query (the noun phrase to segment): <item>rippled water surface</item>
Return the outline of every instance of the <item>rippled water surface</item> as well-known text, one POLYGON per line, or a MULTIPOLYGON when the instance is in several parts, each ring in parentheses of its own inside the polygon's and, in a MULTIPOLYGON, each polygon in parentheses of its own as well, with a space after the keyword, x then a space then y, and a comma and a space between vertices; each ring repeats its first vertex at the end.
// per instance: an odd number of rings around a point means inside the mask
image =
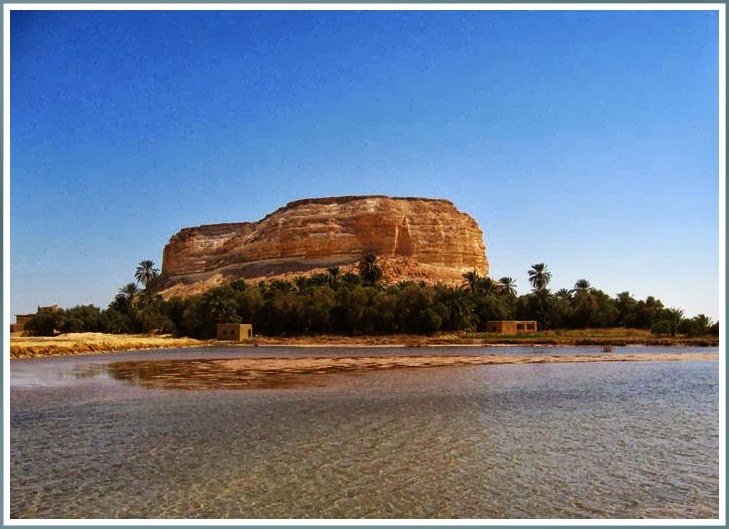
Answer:
MULTIPOLYGON (((274 389, 149 389, 134 377, 114 377, 110 363, 150 359, 208 359, 244 357, 413 354, 414 349, 219 348, 11 361, 10 514, 12 518, 499 518, 717 518, 719 513, 718 361, 700 361, 474 366, 395 370, 306 376, 305 383, 274 389)), ((418 348, 417 353, 458 354, 535 354, 534 348, 469 348, 418 348)), ((600 351, 596 349, 549 348, 549 354, 600 351)), ((656 352, 678 351, 655 347, 656 352)))

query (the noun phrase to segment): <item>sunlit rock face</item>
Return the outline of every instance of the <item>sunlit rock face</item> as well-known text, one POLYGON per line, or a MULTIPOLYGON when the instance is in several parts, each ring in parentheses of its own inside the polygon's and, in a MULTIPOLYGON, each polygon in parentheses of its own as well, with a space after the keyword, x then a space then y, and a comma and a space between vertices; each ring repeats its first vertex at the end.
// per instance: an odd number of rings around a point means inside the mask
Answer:
POLYGON ((388 282, 410 279, 449 283, 460 282, 464 272, 475 270, 484 276, 489 272, 481 228, 472 217, 459 211, 449 200, 422 198, 395 198, 384 196, 349 196, 307 199, 292 202, 256 222, 213 224, 183 229, 172 237, 164 249, 162 271, 167 294, 199 291, 203 284, 209 287, 238 278, 253 279, 310 272, 338 265, 345 270, 370 250, 379 255, 388 282))

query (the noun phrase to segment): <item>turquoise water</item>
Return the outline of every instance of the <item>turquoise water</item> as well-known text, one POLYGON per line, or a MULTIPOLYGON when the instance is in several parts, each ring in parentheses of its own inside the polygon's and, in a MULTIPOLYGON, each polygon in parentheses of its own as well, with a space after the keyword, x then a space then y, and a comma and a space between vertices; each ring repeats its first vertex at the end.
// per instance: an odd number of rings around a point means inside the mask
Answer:
MULTIPOLYGON (((311 356, 381 354, 534 354, 534 348, 470 348, 396 349, 229 348, 128 353, 11 361, 10 516, 18 518, 717 518, 719 513, 718 361, 604 363, 450 367, 307 376, 304 384, 284 389, 206 390, 145 389, 140 380, 114 378, 109 363, 153 358, 175 360, 245 356, 311 356)), ((599 348, 549 348, 549 353, 599 352, 599 348)), ((655 352, 678 352, 672 348, 655 348, 655 352)), ((653 352, 649 347, 632 352, 653 352)))

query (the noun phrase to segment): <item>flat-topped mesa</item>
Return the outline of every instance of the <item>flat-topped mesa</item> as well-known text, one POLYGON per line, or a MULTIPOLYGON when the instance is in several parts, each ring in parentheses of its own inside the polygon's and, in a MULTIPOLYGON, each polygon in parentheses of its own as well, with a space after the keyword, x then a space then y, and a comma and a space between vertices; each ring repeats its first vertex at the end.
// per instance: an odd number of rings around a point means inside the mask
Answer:
POLYGON ((347 196, 296 200, 255 222, 214 224, 183 229, 172 237, 164 249, 162 271, 164 286, 168 293, 186 293, 178 287, 202 282, 210 286, 240 278, 252 279, 354 264, 368 251, 375 251, 383 262, 388 280, 416 279, 452 283, 461 281, 463 273, 473 270, 487 276, 488 266, 481 229, 473 218, 461 212, 449 200, 408 197, 394 198, 383 196, 347 196))

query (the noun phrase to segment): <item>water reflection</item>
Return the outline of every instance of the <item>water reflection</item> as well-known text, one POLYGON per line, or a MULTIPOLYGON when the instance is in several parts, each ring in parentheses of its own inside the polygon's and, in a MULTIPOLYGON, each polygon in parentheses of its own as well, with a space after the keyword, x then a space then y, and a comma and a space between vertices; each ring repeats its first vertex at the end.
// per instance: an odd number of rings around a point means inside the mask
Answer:
POLYGON ((291 388, 313 383, 304 374, 285 372, 262 373, 254 370, 232 369, 226 365, 224 360, 195 359, 197 360, 172 360, 117 362, 101 365, 90 366, 77 372, 79 377, 93 377, 101 375, 107 375, 115 379, 138 387, 189 390, 232 389, 274 389, 291 388))
POLYGON ((77 379, 107 377, 139 387, 150 388, 197 390, 210 389, 244 389, 259 388, 272 389, 296 387, 322 382, 322 376, 350 372, 360 373, 366 371, 411 368, 427 368, 465 366, 599 362, 676 361, 716 360, 716 355, 709 353, 665 353, 657 354, 528 355, 437 355, 353 356, 271 357, 257 358, 253 357, 172 359, 119 361, 102 364, 87 364, 76 367, 74 374, 77 379))
MULTIPOLYGON (((156 360, 147 357, 104 364, 98 357, 82 364, 76 359, 52 363, 80 369, 68 383, 34 387, 10 387, 10 517, 15 518, 710 518, 719 516, 719 476, 718 367, 717 361, 567 364, 549 363, 490 367, 376 370, 365 372, 286 373, 306 380, 296 391, 179 391, 197 380, 200 389, 237 388, 249 368, 239 357, 156 360), (312 391, 311 383, 327 385, 312 391)), ((23 363, 28 372, 50 363, 23 363)))

